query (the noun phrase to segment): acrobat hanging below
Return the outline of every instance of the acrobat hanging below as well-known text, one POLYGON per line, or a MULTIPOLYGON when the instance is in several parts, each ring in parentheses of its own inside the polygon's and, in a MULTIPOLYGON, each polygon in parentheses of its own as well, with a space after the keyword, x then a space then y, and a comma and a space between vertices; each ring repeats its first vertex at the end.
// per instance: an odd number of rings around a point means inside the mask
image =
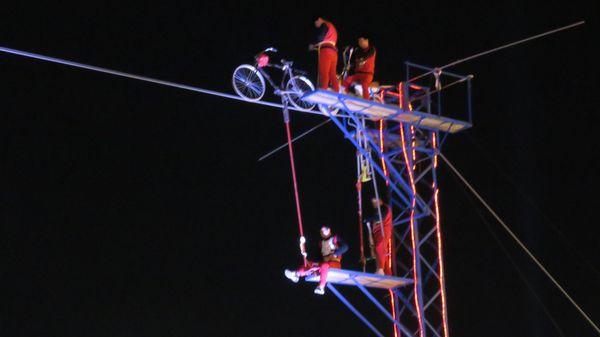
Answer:
POLYGON ((331 230, 328 226, 323 226, 320 231, 321 238, 320 247, 322 258, 322 262, 317 262, 307 261, 306 265, 301 266, 294 271, 287 269, 285 271, 285 276, 296 284, 301 277, 311 276, 316 274, 320 277, 318 286, 314 290, 315 294, 323 295, 325 292, 325 287, 327 280, 327 275, 330 268, 341 268, 342 255, 348 250, 348 246, 344 242, 339 236, 333 235, 331 230))
POLYGON ((374 248, 376 254, 377 266, 375 274, 380 275, 392 275, 391 260, 390 261, 391 251, 392 227, 393 227, 392 210, 391 205, 384 203, 380 198, 372 198, 371 200, 374 211, 378 213, 382 211, 386 212, 382 214, 383 219, 379 219, 377 216, 370 219, 365 220, 370 231, 369 237, 374 239, 374 248))

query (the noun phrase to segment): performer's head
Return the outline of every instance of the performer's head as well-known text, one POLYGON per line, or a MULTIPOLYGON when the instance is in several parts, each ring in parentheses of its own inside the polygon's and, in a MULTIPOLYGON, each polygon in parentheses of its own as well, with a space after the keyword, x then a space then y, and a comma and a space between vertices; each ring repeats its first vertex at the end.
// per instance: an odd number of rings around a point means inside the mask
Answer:
POLYGON ((330 228, 326 226, 323 226, 320 230, 320 234, 323 239, 327 239, 331 237, 332 233, 330 228))
POLYGON ((322 17, 318 17, 314 22, 314 24, 316 28, 320 28, 324 22, 325 21, 322 17))
POLYGON ((378 209, 380 207, 384 206, 384 204, 382 200, 378 198, 375 197, 371 199, 372 205, 374 209, 378 209))
POLYGON ((358 40, 358 46, 362 49, 368 49, 369 47, 369 39, 365 37, 359 37, 358 40))

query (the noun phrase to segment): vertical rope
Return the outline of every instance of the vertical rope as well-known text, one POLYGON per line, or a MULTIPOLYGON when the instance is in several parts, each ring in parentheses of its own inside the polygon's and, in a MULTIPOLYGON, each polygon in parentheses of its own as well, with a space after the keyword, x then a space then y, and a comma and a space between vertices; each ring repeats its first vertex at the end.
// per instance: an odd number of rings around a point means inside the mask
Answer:
POLYGON ((363 272, 366 272, 366 259, 364 251, 364 234, 363 221, 362 198, 362 183, 361 178, 362 174, 361 169, 362 171, 362 163, 359 151, 357 151, 356 161, 357 163, 357 179, 356 186, 357 192, 358 214, 359 229, 360 249, 360 259, 362 266, 363 272))
POLYGON ((298 222, 298 226, 300 238, 300 250, 303 257, 303 261, 305 266, 307 265, 307 256, 305 246, 305 240, 303 228, 303 224, 299 196, 296 172, 292 142, 291 130, 290 126, 289 113, 287 110, 287 102, 284 102, 284 121, 286 130, 289 154, 292 176, 296 208, 298 222))

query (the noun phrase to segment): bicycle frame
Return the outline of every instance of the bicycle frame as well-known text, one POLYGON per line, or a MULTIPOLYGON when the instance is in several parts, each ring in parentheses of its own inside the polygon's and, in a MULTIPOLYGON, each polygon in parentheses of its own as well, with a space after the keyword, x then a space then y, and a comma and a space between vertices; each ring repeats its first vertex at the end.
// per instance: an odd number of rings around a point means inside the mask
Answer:
POLYGON ((293 70, 290 66, 286 64, 282 65, 272 64, 270 63, 263 67, 259 67, 257 63, 253 64, 273 88, 276 95, 283 95, 289 92, 284 90, 286 81, 294 76, 293 70), (275 68, 280 69, 283 73, 280 86, 277 86, 269 75, 263 68, 267 67, 275 68))
POLYGON ((250 101, 257 101, 261 99, 267 91, 268 86, 272 87, 273 93, 281 98, 283 103, 287 102, 299 109, 313 110, 315 104, 307 103, 302 100, 302 96, 307 92, 314 90, 314 84, 305 76, 306 72, 299 70, 293 68, 293 62, 281 59, 280 64, 270 63, 267 52, 272 51, 278 51, 274 48, 270 47, 254 56, 254 62, 249 64, 243 64, 237 67, 233 74, 232 81, 233 88, 239 96, 250 101), (281 70, 281 78, 280 83, 270 75, 273 73, 266 68, 275 68, 281 70))

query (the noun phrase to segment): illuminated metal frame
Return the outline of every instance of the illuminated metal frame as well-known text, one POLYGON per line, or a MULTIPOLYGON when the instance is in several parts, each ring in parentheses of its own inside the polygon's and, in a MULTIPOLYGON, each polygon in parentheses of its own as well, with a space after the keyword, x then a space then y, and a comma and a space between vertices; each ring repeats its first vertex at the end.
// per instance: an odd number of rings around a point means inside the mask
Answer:
MULTIPOLYGON (((439 188, 437 177, 438 155, 448 133, 404 123, 388 118, 382 131, 364 125, 361 121, 365 114, 348 108, 343 102, 349 96, 339 95, 339 102, 347 114, 344 119, 330 114, 331 119, 364 157, 368 158, 372 167, 387 183, 389 198, 393 208, 394 242, 394 253, 393 267, 395 276, 413 279, 413 286, 399 287, 392 290, 396 305, 391 313, 385 310, 373 295, 357 284, 362 293, 381 310, 383 309, 387 317, 403 336, 434 337, 449 337, 448 326, 439 197, 439 188), (359 142, 355 136, 362 133, 366 142, 359 142), (380 146, 381 137, 384 141, 384 151, 380 146)), ((442 81, 448 77, 466 82, 467 114, 464 119, 472 126, 471 77, 443 72, 436 78, 435 69, 406 62, 406 82, 399 85, 400 105, 409 107, 413 96, 410 90, 428 88, 408 81, 413 71, 432 72, 430 76, 420 78, 420 83, 430 80, 442 81)), ((442 118, 442 90, 430 90, 419 104, 414 105, 442 118)), ((332 284, 329 289, 379 337, 383 336, 332 284)), ((405 114, 411 109, 404 109, 405 114)))

